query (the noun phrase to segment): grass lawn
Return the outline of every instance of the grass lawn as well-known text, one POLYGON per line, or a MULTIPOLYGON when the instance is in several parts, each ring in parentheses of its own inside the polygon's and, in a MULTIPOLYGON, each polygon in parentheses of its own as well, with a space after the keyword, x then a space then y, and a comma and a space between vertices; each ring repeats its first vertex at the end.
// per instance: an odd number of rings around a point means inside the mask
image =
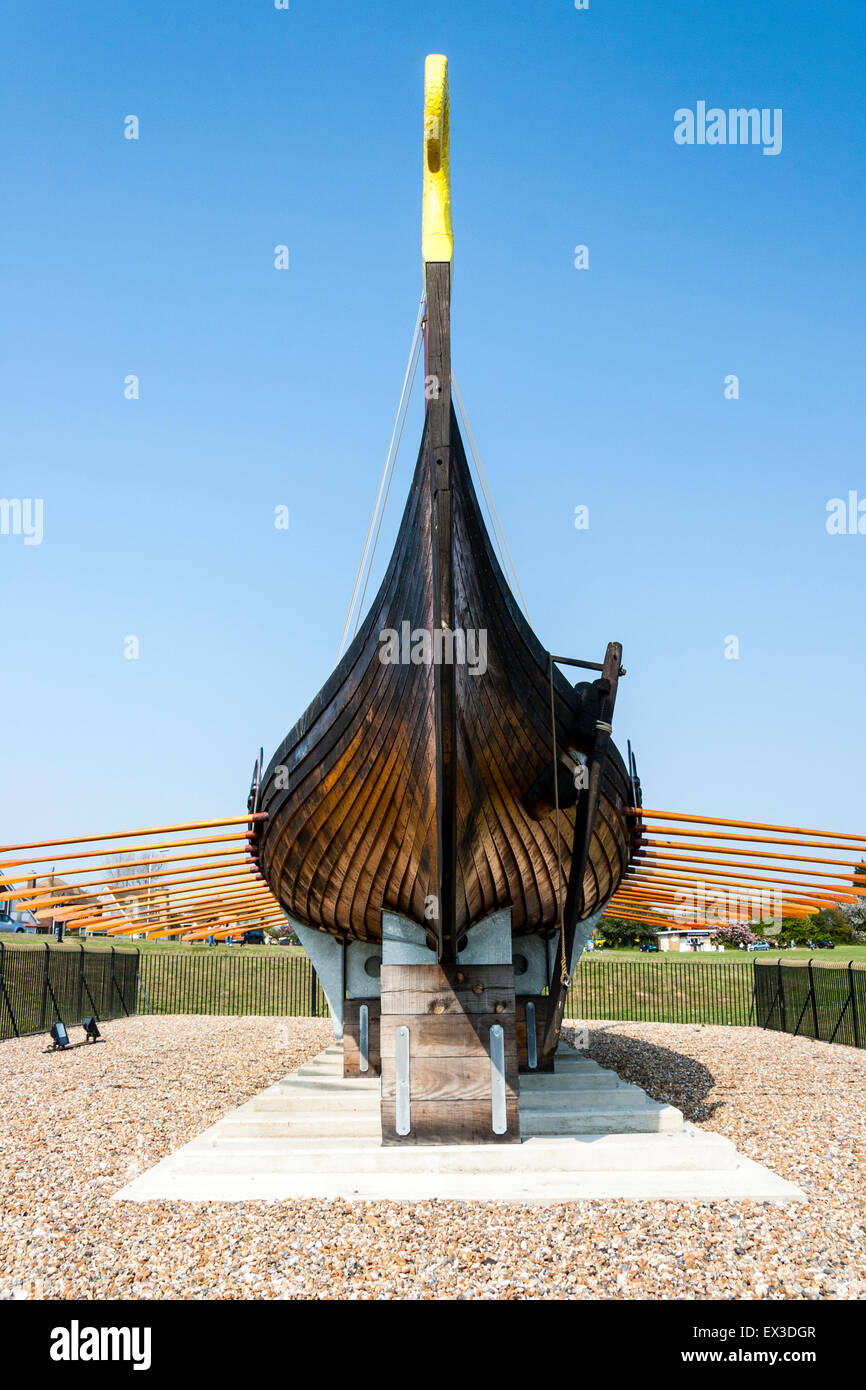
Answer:
MULTIPOLYGON (((114 946, 118 949, 138 948, 141 953, 193 951, 207 957, 218 955, 255 955, 272 957, 276 955, 305 955, 302 947, 296 946, 258 945, 232 946, 222 943, 215 946, 208 946, 202 943, 185 943, 169 941, 133 941, 123 936, 87 938, 83 943, 88 950, 107 950, 114 946)), ((0 936, 0 942, 13 948, 43 949, 47 941, 53 950, 79 950, 82 943, 78 938, 68 938, 60 944, 50 935, 33 935, 3 932, 0 936)))
POLYGON ((811 958, 815 963, 836 964, 846 964, 849 960, 866 963, 866 945, 854 944, 850 945, 837 945, 834 950, 810 950, 803 948, 780 950, 772 948, 763 952, 748 952, 737 949, 727 949, 722 953, 711 952, 670 953, 661 951, 657 953, 642 952, 637 948, 614 948, 582 953, 582 960, 598 959, 607 960, 643 960, 660 961, 673 965, 683 962, 699 962, 710 966, 735 961, 750 962, 757 958, 762 960, 807 961, 811 958))

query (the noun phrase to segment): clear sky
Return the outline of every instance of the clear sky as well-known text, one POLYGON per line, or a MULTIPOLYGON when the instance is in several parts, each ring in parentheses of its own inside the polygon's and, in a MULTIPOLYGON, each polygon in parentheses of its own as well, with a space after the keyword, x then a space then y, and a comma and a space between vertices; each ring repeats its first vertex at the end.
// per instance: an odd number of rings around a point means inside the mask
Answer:
MULTIPOLYGON (((9 0, 1 24, 3 338, 0 496, 44 501, 43 543, 0 534, 4 671, 0 833, 4 842, 238 812, 259 743, 269 755, 331 671, 393 420, 420 291, 420 151, 424 54, 445 51, 451 64, 454 255, 454 367, 538 636, 554 651, 600 659, 607 639, 623 641, 625 666, 614 733, 633 739, 649 806, 858 831, 863 830, 866 535, 828 535, 827 501, 866 493, 863 439, 864 207, 863 176, 866 10, 838 0, 595 0, 582 12, 569 0, 440 0, 435 6, 384 0, 293 0, 287 12, 267 0, 79 0, 72 6, 9 0), (767 157, 759 146, 676 144, 674 112, 698 104, 783 110, 783 150, 767 157), (274 246, 290 246, 290 270, 274 269, 274 246), (276 506, 290 508, 288 532, 273 527, 276 506), (589 530, 574 529, 576 506, 589 506, 589 530), (574 269, 575 246, 589 247, 589 269, 574 269), (125 400, 124 379, 139 377, 140 399, 125 400), (139 117, 140 139, 124 138, 126 116, 139 117), (124 658, 126 637, 139 637, 139 660, 124 658), (739 400, 724 398, 728 375, 739 376, 739 400), (739 660, 724 657, 728 637, 739 638, 739 660)), ((413 405, 377 559, 386 561, 417 449, 421 408, 413 405)))

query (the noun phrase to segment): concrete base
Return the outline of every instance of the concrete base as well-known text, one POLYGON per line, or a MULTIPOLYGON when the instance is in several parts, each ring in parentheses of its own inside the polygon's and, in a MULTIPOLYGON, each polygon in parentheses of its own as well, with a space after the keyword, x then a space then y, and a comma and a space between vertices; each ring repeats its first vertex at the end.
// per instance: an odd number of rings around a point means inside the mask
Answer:
POLYGON ((685 1123, 679 1110, 651 1101, 643 1091, 561 1044, 554 1073, 520 1078, 521 1143, 516 1145, 454 1145, 381 1147, 379 1080, 343 1079, 341 1045, 336 1044, 225 1118, 119 1192, 114 1200, 220 1201, 322 1199, 407 1201, 454 1200, 554 1203, 590 1199, 751 1200, 777 1202, 806 1199, 801 1190, 739 1153, 728 1139, 685 1123))

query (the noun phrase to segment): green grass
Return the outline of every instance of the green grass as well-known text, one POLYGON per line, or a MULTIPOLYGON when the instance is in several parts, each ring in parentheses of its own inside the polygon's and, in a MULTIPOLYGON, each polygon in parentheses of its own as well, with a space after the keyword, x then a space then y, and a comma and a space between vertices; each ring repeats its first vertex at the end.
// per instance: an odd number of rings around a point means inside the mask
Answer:
POLYGON ((846 963, 850 960, 857 962, 866 962, 866 945, 857 944, 849 945, 836 945, 835 950, 819 950, 811 951, 805 948, 787 949, 783 951, 776 949, 760 952, 748 952, 737 949, 726 949, 723 953, 697 952, 684 953, 668 952, 641 952, 638 947, 605 949, 583 954, 582 959, 627 960, 638 959, 660 961, 672 965, 684 962, 698 962, 711 966, 734 961, 749 962, 757 958, 762 960, 807 961, 811 958, 816 963, 846 963))
POLYGON ((86 938, 83 943, 77 938, 69 938, 58 944, 51 935, 32 935, 0 932, 0 942, 15 949, 44 949, 46 941, 53 950, 79 950, 82 944, 89 950, 109 950, 113 945, 117 950, 139 949, 142 955, 157 952, 191 952, 205 956, 226 955, 297 956, 306 954, 300 946, 259 945, 231 946, 222 943, 215 946, 208 946, 202 943, 187 943, 164 941, 132 941, 123 937, 106 937, 86 938))

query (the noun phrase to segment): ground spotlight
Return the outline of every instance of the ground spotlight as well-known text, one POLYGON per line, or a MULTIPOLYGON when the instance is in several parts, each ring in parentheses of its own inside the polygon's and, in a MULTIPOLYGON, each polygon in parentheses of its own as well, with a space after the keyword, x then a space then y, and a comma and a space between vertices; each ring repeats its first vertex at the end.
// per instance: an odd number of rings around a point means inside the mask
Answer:
POLYGON ((101 1037, 95 1017, 89 1016, 83 1019, 83 1025, 86 1035, 86 1042, 94 1042, 101 1037))
POLYGON ((52 1025, 50 1032, 53 1042, 53 1050, 64 1049, 70 1046, 70 1042, 65 1024, 59 1020, 52 1025))

